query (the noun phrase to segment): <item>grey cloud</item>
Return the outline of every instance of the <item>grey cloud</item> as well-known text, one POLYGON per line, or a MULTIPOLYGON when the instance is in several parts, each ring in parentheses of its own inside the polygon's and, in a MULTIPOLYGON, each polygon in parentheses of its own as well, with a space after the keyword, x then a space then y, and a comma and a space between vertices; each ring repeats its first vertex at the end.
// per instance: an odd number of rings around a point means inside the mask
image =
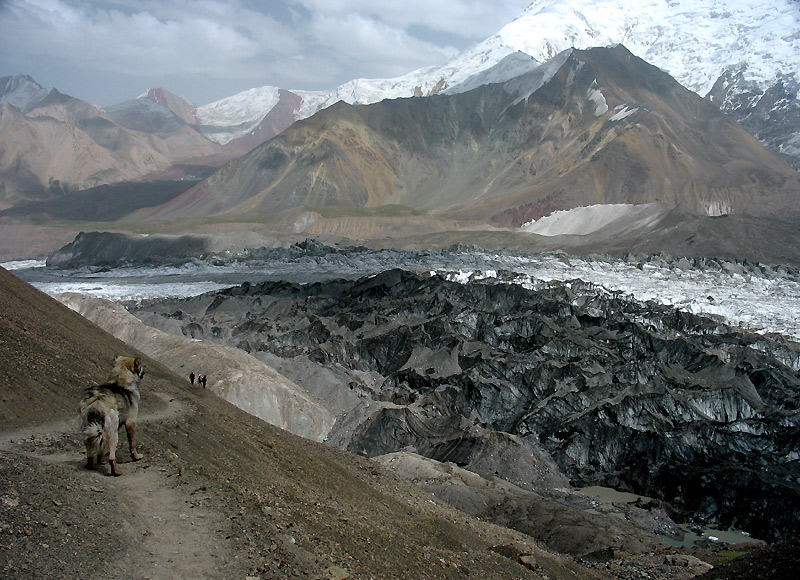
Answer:
POLYGON ((84 93, 94 91, 118 102, 133 97, 150 86, 163 86, 201 105, 251 87, 269 85, 300 89, 328 89, 357 77, 394 77, 424 66, 439 64, 474 42, 490 35, 524 9, 525 1, 447 0, 440 2, 417 0, 377 2, 373 0, 286 0, 282 2, 203 0, 0 0, 0 77, 24 72, 50 87, 55 79, 66 79, 60 90, 103 105, 84 93), (87 86, 87 79, 94 78, 96 87, 87 86))

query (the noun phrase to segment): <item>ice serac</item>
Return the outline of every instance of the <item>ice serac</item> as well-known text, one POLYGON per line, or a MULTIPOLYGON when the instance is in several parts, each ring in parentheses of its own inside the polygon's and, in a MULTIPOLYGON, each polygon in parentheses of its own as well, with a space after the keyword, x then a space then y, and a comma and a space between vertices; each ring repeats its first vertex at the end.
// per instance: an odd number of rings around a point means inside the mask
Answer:
POLYGON ((172 335, 146 326, 120 306, 108 301, 80 294, 66 293, 57 297, 60 301, 124 342, 165 365, 183 377, 192 372, 208 375, 207 388, 238 407, 276 426, 303 437, 320 441, 324 439, 333 424, 333 417, 316 401, 293 382, 258 360, 238 349, 172 335))
POLYGON ((787 537, 800 532, 800 488, 794 476, 800 455, 796 434, 800 423, 798 372, 768 352, 798 352, 798 347, 767 336, 754 335, 725 324, 578 281, 545 283, 498 271, 497 278, 429 275, 394 270, 353 281, 341 280, 303 285, 277 281, 245 285, 198 298, 140 306, 131 312, 166 330, 184 334, 195 331, 212 340, 242 348, 300 381, 325 369, 326 380, 315 382, 322 397, 340 396, 337 422, 328 441, 353 452, 373 456, 403 451, 454 464, 488 477, 500 477, 524 489, 550 493, 564 485, 564 474, 574 485, 604 485, 667 501, 675 517, 745 530, 765 539, 787 537))

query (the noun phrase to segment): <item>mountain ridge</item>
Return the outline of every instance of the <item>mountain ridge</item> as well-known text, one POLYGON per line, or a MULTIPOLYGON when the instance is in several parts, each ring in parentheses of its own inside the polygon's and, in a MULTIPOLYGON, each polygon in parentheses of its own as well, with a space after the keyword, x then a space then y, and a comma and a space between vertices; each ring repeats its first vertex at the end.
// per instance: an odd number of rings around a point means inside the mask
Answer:
MULTIPOLYGON (((31 197, 57 199, 65 192, 115 181, 184 177, 199 179, 228 159, 235 158, 336 102, 367 103, 387 97, 453 96, 498 83, 517 91, 518 106, 558 71, 564 51, 542 64, 537 60, 551 57, 561 45, 615 41, 608 49, 618 46, 620 34, 649 55, 663 70, 676 61, 685 86, 713 87, 704 102, 719 105, 782 158, 782 162, 767 156, 728 124, 723 135, 703 136, 705 130, 723 128, 713 115, 705 125, 686 119, 673 127, 674 117, 659 119, 648 111, 647 100, 621 96, 611 104, 600 90, 590 90, 596 108, 616 129, 579 128, 573 124, 569 106, 582 113, 589 105, 577 97, 549 123, 507 129, 506 137, 517 140, 527 130, 527 141, 515 141, 521 151, 514 151, 502 140, 490 145, 503 151, 501 156, 479 159, 474 149, 490 140, 478 114, 473 127, 463 111, 448 121, 452 127, 464 121, 451 144, 405 146, 434 135, 407 134, 398 141, 358 120, 346 127, 327 127, 327 137, 317 143, 304 140, 302 162, 315 170, 284 175, 280 184, 256 171, 234 187, 229 180, 251 157, 231 163, 200 188, 225 182, 230 201, 211 200, 197 189, 166 206, 132 214, 132 219, 152 218, 185 208, 192 227, 218 220, 243 219, 287 232, 372 238, 468 229, 515 228, 559 210, 609 203, 662 203, 661 228, 672 210, 718 216, 745 209, 765 219, 784 208, 790 221, 797 214, 793 188, 796 177, 785 165, 800 166, 793 154, 800 151, 800 105, 797 101, 797 68, 794 30, 799 28, 796 5, 783 0, 772 10, 756 10, 761 4, 649 0, 621 12, 618 0, 602 2, 607 14, 582 0, 550 0, 531 3, 522 15, 492 36, 442 66, 425 68, 394 79, 354 79, 330 91, 294 91, 264 86, 199 108, 161 88, 148 90, 136 100, 100 111, 89 133, 79 127, 58 137, 61 144, 78 135, 81 141, 60 150, 95 148, 91 137, 137 144, 125 160, 102 147, 88 158, 108 160, 87 175, 48 171, 53 153, 40 151, 41 134, 30 150, 43 158, 31 163, 6 146, 6 170, 20 180, 3 179, 4 208, 31 197), (196 148, 189 150, 178 135, 158 130, 168 126, 192 133, 196 148), (103 117, 116 118, 139 132, 133 135, 106 126, 103 117), (765 71, 779 76, 777 84, 764 88, 765 71), (260 186, 271 188, 272 194, 251 195, 260 186), (768 62, 781 62, 782 71, 766 68, 768 62), (650 14, 666 18, 657 27, 650 14), (547 24, 547 34, 529 34, 547 24), (709 138, 717 143, 707 148, 702 141, 709 138), (696 46, 687 58, 686 45, 696 46), (697 155, 706 160, 694 167, 697 155), (370 219, 358 219, 365 209, 370 219)), ((276 144, 266 165, 280 165, 286 154, 276 144)), ((147 204, 121 199, 114 201, 135 210, 147 204)), ((61 159, 55 167, 71 163, 84 170, 95 166, 61 159)), ((36 133, 19 119, 16 128, 26 134, 36 133)), ((444 125, 434 118, 429 132, 443 131, 444 125)), ((167 190, 148 199, 169 199, 167 190)), ((712 110, 698 106, 689 116, 712 110)), ((637 233, 641 241, 654 230, 637 233)), ((666 239, 664 230, 651 239, 666 239)))
MULTIPOLYGON (((384 99, 458 92, 474 87, 474 78, 513 54, 524 54, 540 65, 567 48, 585 49, 622 43, 636 55, 668 72, 687 88, 718 103, 721 109, 741 120, 750 117, 763 99, 762 108, 768 104, 777 87, 784 86, 782 112, 798 115, 797 87, 800 83, 800 63, 796 56, 800 51, 800 19, 796 5, 789 0, 729 3, 718 0, 648 0, 631 5, 615 0, 599 3, 588 0, 536 0, 523 13, 496 33, 442 65, 422 68, 392 79, 354 79, 328 91, 304 91, 289 89, 304 101, 296 112, 298 118, 305 118, 339 100, 354 104, 374 103, 384 99), (736 78, 736 83, 727 82, 725 97, 718 87, 727 78, 736 78), (737 100, 740 95, 748 95, 747 101, 737 100)), ((253 126, 270 111, 269 103, 245 98, 248 93, 255 95, 278 88, 266 86, 246 91, 201 107, 206 122, 219 126, 231 125, 219 113, 239 102, 239 109, 235 114, 241 116, 243 108, 249 109, 248 123, 253 126)), ((775 135, 761 137, 766 129, 749 124, 748 129, 775 150, 797 156, 800 152, 800 126, 796 123, 780 131, 780 122, 769 123, 775 135)), ((503 82, 523 72, 518 69, 492 82, 503 82)))
POLYGON ((210 215, 241 215, 253 212, 277 212, 296 207, 317 208, 342 206, 358 208, 397 204, 439 216, 516 227, 536 217, 536 205, 546 203, 548 211, 602 203, 663 203, 707 216, 738 212, 763 215, 792 210, 800 191, 800 176, 709 103, 619 45, 613 48, 565 51, 551 66, 502 85, 487 85, 461 94, 432 96, 427 99, 395 99, 369 105, 339 103, 297 123, 164 206, 138 215, 156 219, 210 215), (500 218, 512 209, 516 214, 500 218))
POLYGON ((222 147, 204 137, 167 108, 148 99, 138 99, 104 111, 89 103, 52 89, 43 96, 35 90, 33 100, 23 101, 31 83, 24 83, 27 89, 4 94, 0 110, 0 195, 4 204, 13 204, 33 199, 56 198, 66 193, 102 185, 145 180, 171 169, 180 176, 192 175, 188 164, 217 165, 233 156, 222 147))

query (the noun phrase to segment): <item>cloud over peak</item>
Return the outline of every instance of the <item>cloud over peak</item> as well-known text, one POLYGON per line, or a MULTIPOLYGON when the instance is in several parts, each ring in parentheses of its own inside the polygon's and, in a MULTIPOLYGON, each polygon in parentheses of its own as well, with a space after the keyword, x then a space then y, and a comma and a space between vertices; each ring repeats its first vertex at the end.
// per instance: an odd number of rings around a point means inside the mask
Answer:
POLYGON ((245 0, 7 0, 0 3, 0 36, 3 46, 0 56, 0 77, 25 72, 49 87, 58 84, 60 90, 102 105, 127 99, 149 86, 165 86, 200 105, 254 86, 271 85, 300 89, 330 88, 353 78, 397 76, 424 66, 440 64, 459 51, 493 33, 525 9, 526 1, 447 0, 435 3, 419 0, 376 2, 369 0, 289 0, 268 3, 245 0), (92 88, 85 86, 94 77, 99 86, 92 88))

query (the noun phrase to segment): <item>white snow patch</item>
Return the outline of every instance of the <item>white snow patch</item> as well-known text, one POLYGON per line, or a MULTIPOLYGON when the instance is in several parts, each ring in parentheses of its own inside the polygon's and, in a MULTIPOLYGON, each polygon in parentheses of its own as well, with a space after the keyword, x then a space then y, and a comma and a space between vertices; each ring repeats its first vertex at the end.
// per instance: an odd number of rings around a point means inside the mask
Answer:
POLYGON ((734 213, 733 206, 730 200, 703 200, 703 207, 707 215, 713 217, 726 215, 734 213))
POLYGON ((587 91, 587 98, 594 103, 595 108, 594 115, 597 116, 603 115, 605 113, 609 110, 607 103, 603 94, 599 89, 595 88, 589 88, 587 91))
POLYGON ((621 220, 634 223, 638 226, 643 218, 657 217, 660 204, 599 204, 590 206, 558 211, 537 220, 525 224, 520 228, 526 232, 546 236, 569 235, 585 235, 599 230, 621 220))
POLYGON ((216 142, 223 144, 248 133, 253 130, 274 107, 280 99, 279 88, 270 86, 265 86, 251 89, 200 107, 196 108, 196 116, 207 137, 216 142))
MULTIPOLYGON (((497 270, 476 271, 459 269, 458 271, 451 272, 447 272, 447 278, 451 280, 462 284, 466 284, 472 281, 497 278, 497 270)), ((431 270, 429 276, 433 276, 440 272, 435 270, 431 270)))
POLYGON ((627 105, 615 107, 615 110, 619 111, 613 115, 608 121, 619 121, 631 115, 639 110, 638 106, 631 109, 627 109, 627 105))

